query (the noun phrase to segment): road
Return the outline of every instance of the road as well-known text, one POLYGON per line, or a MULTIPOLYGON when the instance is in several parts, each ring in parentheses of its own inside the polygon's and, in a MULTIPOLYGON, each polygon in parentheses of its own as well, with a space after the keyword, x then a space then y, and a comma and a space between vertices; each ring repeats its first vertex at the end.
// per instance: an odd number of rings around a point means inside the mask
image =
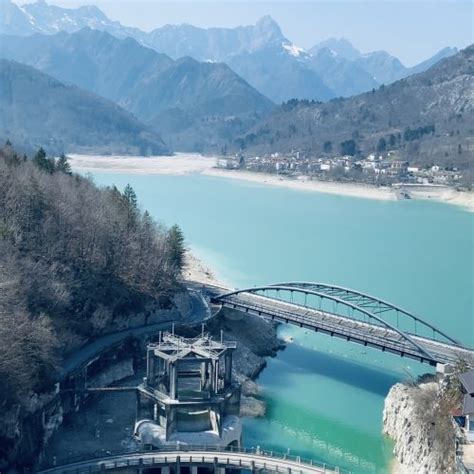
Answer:
POLYGON ((170 329, 173 322, 180 323, 185 322, 190 325, 194 325, 199 324, 210 316, 208 305, 200 293, 193 290, 191 293, 191 301, 192 305, 191 312, 184 320, 176 321, 171 319, 158 323, 130 328, 114 332, 100 337, 89 343, 65 358, 59 371, 59 379, 62 380, 70 374, 78 370, 106 350, 121 343, 127 338, 132 336, 137 337, 156 334, 160 331, 170 329))

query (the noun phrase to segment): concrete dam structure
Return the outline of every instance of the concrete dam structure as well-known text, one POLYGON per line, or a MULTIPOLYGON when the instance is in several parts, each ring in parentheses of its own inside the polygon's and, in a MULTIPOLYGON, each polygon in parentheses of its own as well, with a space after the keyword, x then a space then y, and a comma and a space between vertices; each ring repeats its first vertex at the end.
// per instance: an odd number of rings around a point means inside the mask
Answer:
POLYGON ((225 448, 230 446, 239 448, 241 444, 242 425, 239 417, 240 407, 240 385, 232 381, 232 354, 236 347, 236 342, 215 341, 209 336, 204 334, 191 340, 169 333, 163 333, 158 343, 147 345, 147 371, 143 383, 137 387, 137 418, 134 434, 145 449, 156 449, 176 444, 189 445, 201 445, 225 448))

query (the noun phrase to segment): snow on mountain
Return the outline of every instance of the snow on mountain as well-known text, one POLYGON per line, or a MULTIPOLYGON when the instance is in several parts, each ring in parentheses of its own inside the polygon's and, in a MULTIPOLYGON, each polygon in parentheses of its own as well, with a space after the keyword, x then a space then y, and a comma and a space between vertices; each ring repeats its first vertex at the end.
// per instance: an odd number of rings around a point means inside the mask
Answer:
POLYGON ((413 68, 407 68, 395 57, 384 51, 379 51, 363 54, 345 38, 329 38, 317 44, 308 51, 296 45, 284 36, 278 23, 269 15, 262 17, 253 25, 239 26, 235 28, 199 28, 188 24, 164 26, 147 33, 135 28, 124 26, 120 22, 111 20, 96 6, 83 6, 75 8, 62 8, 39 0, 34 3, 18 6, 10 0, 0 0, 0 34, 27 36, 34 33, 53 34, 62 31, 73 33, 86 27, 107 32, 118 38, 132 37, 143 45, 170 56, 174 59, 189 56, 199 61, 225 62, 250 84, 275 102, 285 101, 291 98, 325 100, 338 96, 353 95, 428 69, 441 59, 456 53, 455 48, 446 48, 413 68))
POLYGON ((300 47, 299 47, 292 43, 284 43, 283 41, 282 46, 283 48, 288 51, 288 52, 291 56, 299 58, 299 57, 303 56, 307 56, 308 54, 306 50, 300 47))

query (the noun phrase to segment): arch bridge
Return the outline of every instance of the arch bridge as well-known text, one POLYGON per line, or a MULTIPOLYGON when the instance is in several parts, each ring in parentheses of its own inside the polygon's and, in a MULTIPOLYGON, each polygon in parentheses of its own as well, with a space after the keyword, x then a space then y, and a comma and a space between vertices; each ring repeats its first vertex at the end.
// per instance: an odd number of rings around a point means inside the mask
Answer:
POLYGON ((292 324, 363 345, 417 360, 435 366, 439 364, 454 363, 460 360, 474 361, 474 350, 463 346, 455 339, 425 320, 395 305, 373 296, 343 287, 311 282, 286 282, 269 285, 222 292, 212 297, 211 301, 224 307, 234 309, 259 316, 271 320, 292 324))

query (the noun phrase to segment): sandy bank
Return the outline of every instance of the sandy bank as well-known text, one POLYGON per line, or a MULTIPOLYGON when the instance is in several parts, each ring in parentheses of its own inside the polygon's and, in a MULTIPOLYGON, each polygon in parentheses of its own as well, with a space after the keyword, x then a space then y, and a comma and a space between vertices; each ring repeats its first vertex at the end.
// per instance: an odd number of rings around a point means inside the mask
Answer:
POLYGON ((216 159, 213 157, 206 157, 199 154, 185 153, 179 153, 172 156, 158 156, 148 157, 112 155, 108 156, 94 155, 68 155, 71 165, 75 171, 106 171, 120 173, 155 175, 180 175, 194 173, 201 173, 213 168, 216 164, 216 159))
POLYGON ((439 189, 431 188, 424 190, 417 189, 416 191, 410 191, 410 196, 415 199, 433 200, 462 207, 470 212, 474 212, 474 192, 461 192, 451 188, 441 187, 439 189))
POLYGON ((188 249, 185 256, 185 265, 183 271, 183 276, 185 280, 214 285, 219 286, 229 287, 231 285, 228 285, 218 279, 217 278, 213 270, 209 267, 199 258, 188 249))
MULTIPOLYGON (((216 168, 216 158, 204 156, 196 153, 178 153, 173 156, 140 157, 122 156, 78 155, 70 155, 71 165, 75 171, 83 172, 106 171, 120 173, 154 175, 169 175, 202 174, 208 176, 233 179, 273 186, 277 186, 300 191, 315 192, 361 198, 389 201, 398 200, 397 191, 392 188, 371 186, 364 184, 331 182, 312 180, 305 177, 298 179, 287 178, 276 175, 244 171, 220 169, 216 168)), ((411 198, 431 200, 442 202, 462 207, 470 212, 474 212, 474 194, 470 192, 460 192, 444 186, 431 186, 424 189, 418 186, 408 189, 411 198)))

